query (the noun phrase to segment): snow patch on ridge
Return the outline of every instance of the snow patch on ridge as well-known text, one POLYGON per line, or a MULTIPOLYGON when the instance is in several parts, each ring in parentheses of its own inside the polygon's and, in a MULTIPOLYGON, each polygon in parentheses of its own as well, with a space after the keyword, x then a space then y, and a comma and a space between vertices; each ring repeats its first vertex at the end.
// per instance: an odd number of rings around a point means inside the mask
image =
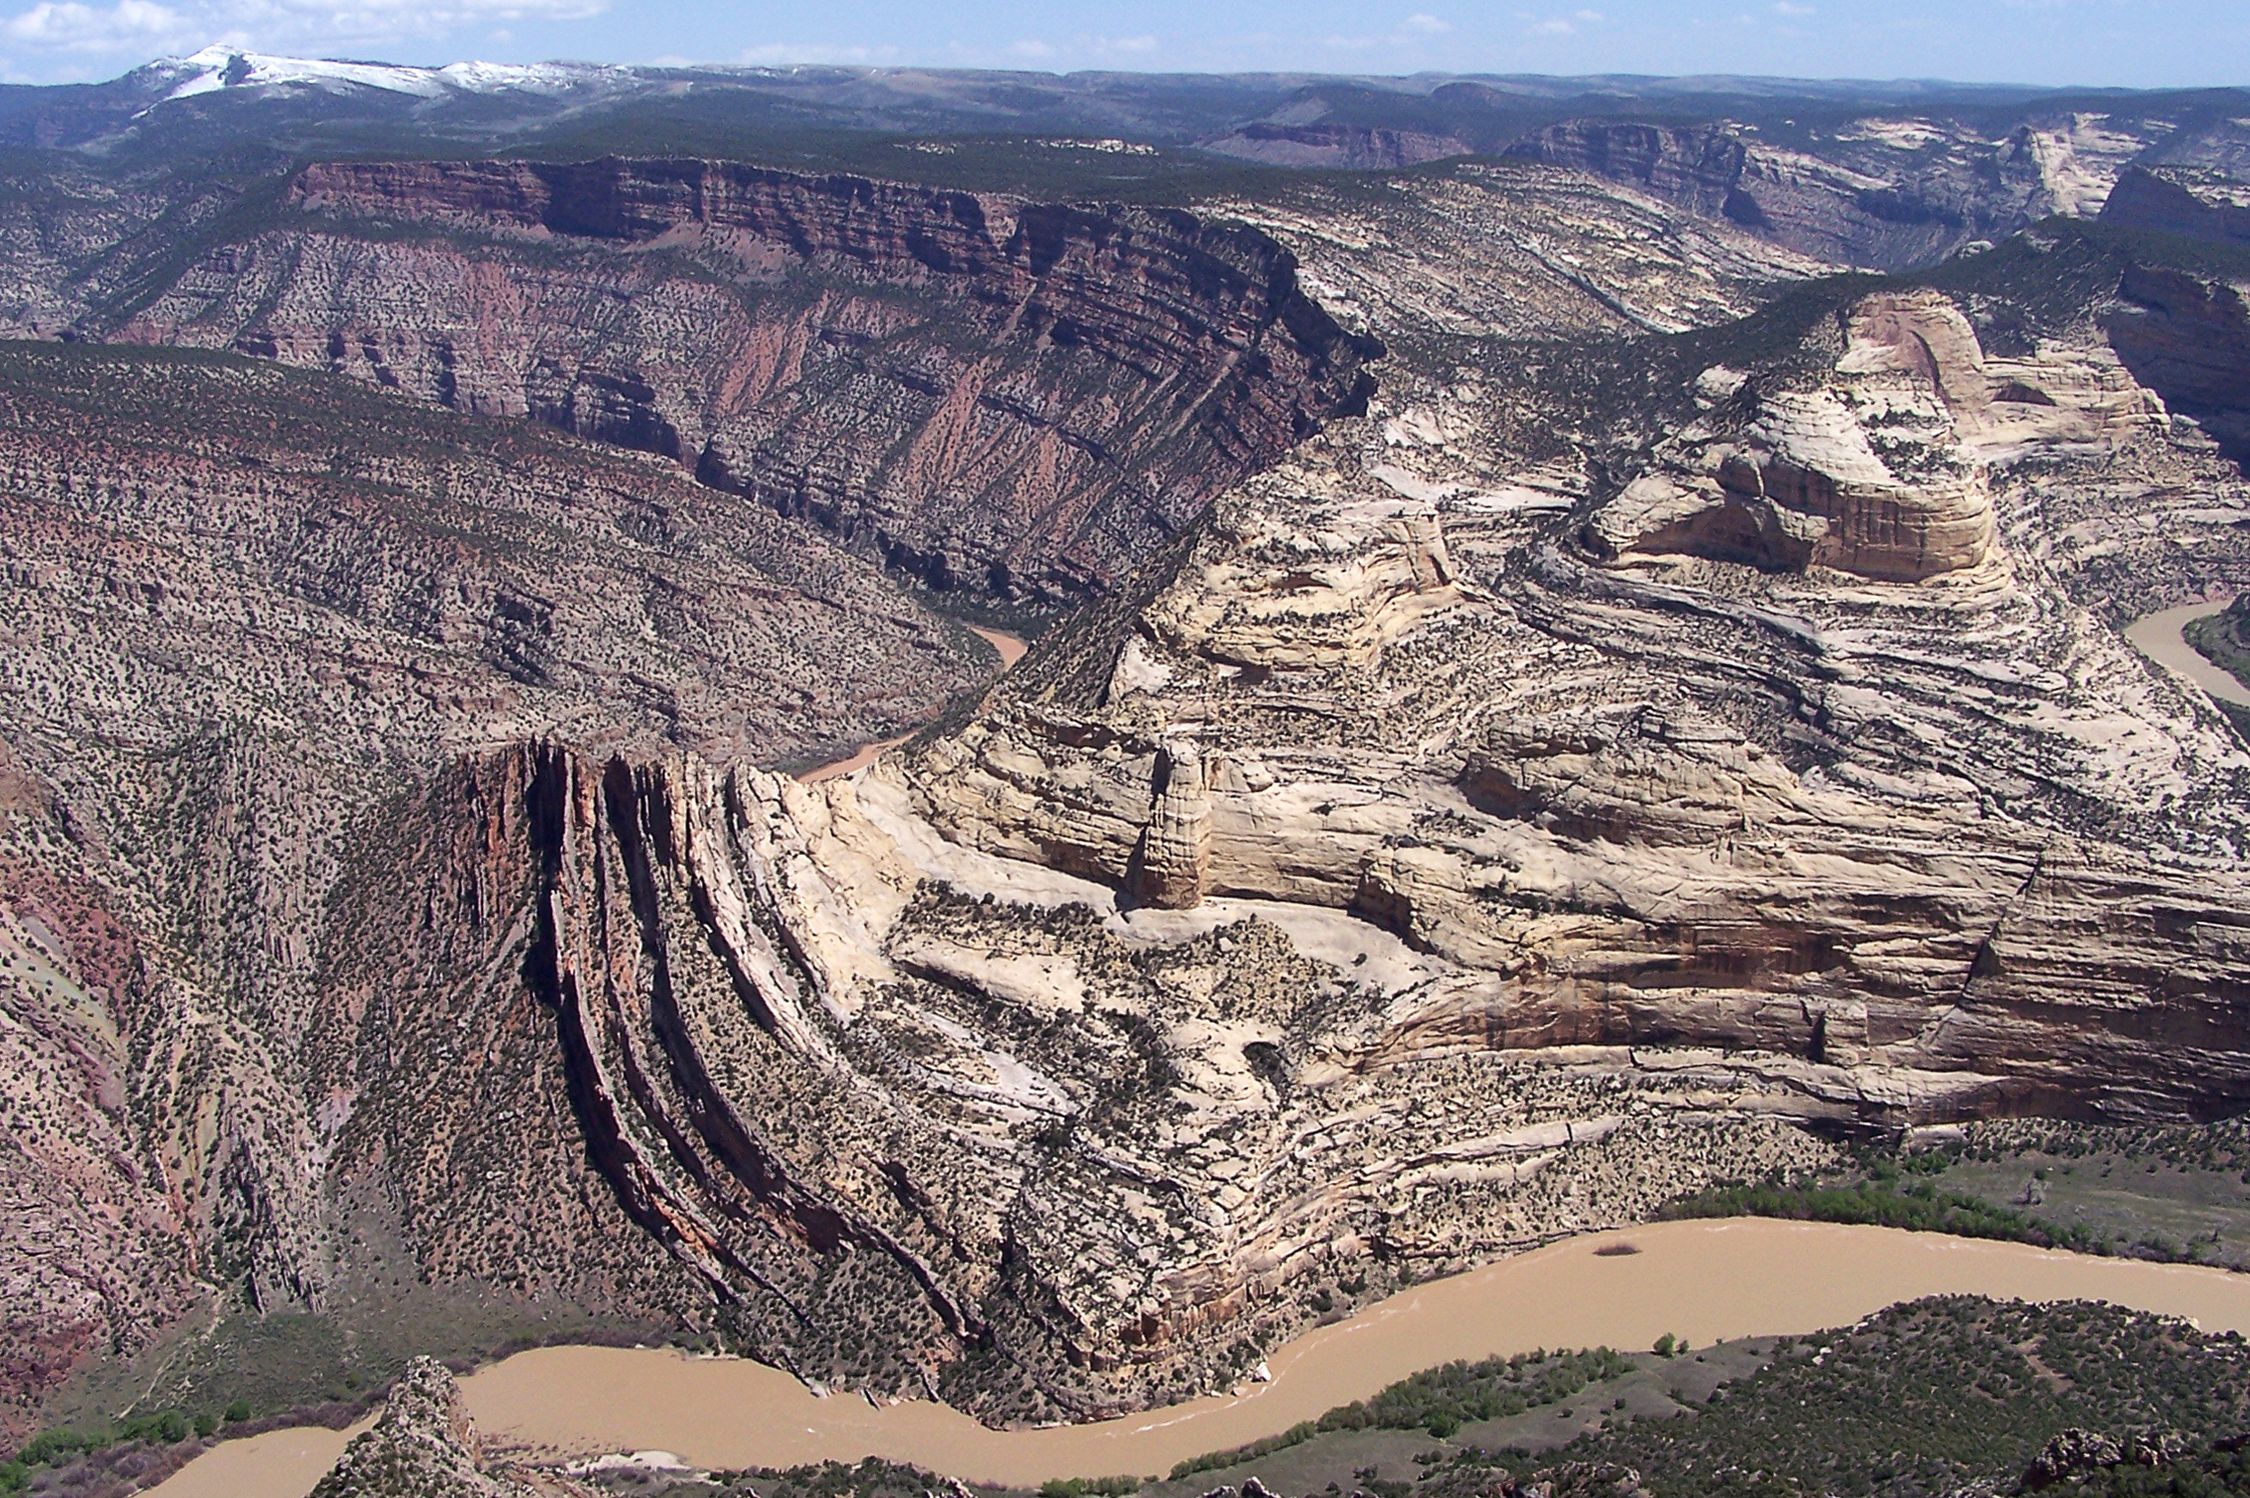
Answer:
POLYGON ((404 65, 279 57, 214 44, 186 57, 151 64, 150 71, 161 79, 175 80, 164 99, 182 99, 233 88, 300 86, 338 92, 357 87, 423 98, 439 98, 451 93, 490 94, 505 92, 559 93, 578 83, 619 71, 611 68, 549 63, 514 65, 469 61, 434 69, 404 65))

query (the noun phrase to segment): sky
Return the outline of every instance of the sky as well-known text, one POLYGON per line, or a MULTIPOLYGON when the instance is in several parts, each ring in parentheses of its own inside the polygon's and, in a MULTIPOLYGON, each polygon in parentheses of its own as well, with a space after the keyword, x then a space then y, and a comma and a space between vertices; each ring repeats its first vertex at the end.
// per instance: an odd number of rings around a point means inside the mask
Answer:
POLYGON ((457 60, 745 64, 828 62, 1043 70, 1598 73, 1712 73, 2148 86, 2250 84, 2250 0, 1506 0, 1499 4, 1444 0, 1138 0, 822 0, 819 4, 671 0, 0 0, 0 82, 56 82, 104 79, 159 56, 181 55, 213 42, 290 55, 438 64, 457 60))

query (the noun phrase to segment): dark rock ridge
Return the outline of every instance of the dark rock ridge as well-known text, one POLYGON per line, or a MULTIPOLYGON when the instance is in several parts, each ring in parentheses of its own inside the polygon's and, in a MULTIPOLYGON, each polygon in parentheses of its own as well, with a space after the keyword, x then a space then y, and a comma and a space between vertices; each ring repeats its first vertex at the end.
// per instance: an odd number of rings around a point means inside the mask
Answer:
POLYGON ((2126 227, 2216 241, 2250 244, 2250 188, 2212 172, 2135 166, 2122 172, 2101 214, 2102 221, 2126 227))
POLYGON ((2128 266, 2119 284, 2119 302, 2105 321, 2110 340, 2120 359, 2141 383, 2161 394, 2171 411, 2194 418, 2223 451, 2238 463, 2250 463, 2250 304, 2250 281, 2222 279, 2171 266, 2136 263, 2128 266))
POLYGON ((1329 417, 1364 407, 1376 344, 1347 334, 1299 288, 1291 255, 1259 231, 1208 224, 1186 213, 1052 205, 720 163, 605 159, 567 165, 509 162, 313 164, 290 183, 280 221, 208 249, 133 309, 92 330, 127 341, 220 346, 352 375, 469 411, 518 415, 676 460, 708 485, 803 514, 934 585, 1055 599, 1096 591, 1233 483, 1267 465, 1329 417))
POLYGON ((1358 169, 1399 169, 1472 153, 1472 145, 1456 137, 1418 129, 1322 122, 1308 124, 1253 122, 1202 143, 1206 149, 1247 160, 1283 166, 1358 169))

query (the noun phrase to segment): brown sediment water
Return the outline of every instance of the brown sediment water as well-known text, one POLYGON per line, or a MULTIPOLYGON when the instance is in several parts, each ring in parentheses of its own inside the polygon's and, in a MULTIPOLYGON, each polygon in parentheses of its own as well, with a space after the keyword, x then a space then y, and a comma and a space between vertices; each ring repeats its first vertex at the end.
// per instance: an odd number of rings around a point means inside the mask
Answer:
POLYGON ((2197 651, 2183 638, 2186 625, 2221 612, 2228 606, 2225 600, 2185 605, 2151 614, 2136 620, 2124 630, 2128 641, 2149 658, 2194 682, 2215 699, 2250 707, 2250 688, 2197 651))
MULTIPOLYGON (((1031 1486, 1053 1477, 1161 1474, 1183 1459, 1265 1438, 1437 1363, 1558 1347, 1646 1348, 1667 1331, 1698 1345, 1745 1336, 1803 1333, 1847 1324, 1898 1301, 1952 1292, 2028 1300, 2094 1299, 2195 1320, 2204 1330, 2250 1332, 2250 1274, 2052 1252, 2023 1245, 1865 1227, 1731 1219, 1656 1224, 1574 1239, 1402 1292, 1349 1318, 1304 1334, 1270 1356, 1270 1381, 1148 1412, 1080 1425, 994 1431, 943 1405, 918 1400, 875 1406, 853 1393, 819 1397, 782 1371, 744 1360, 690 1357, 672 1350, 562 1347, 523 1352, 463 1380, 469 1406, 489 1440, 551 1457, 661 1448, 696 1466, 740 1468, 883 1456, 965 1479, 1031 1486)), ((310 1485, 300 1466, 263 1475, 237 1462, 225 1498, 301 1498, 310 1485)), ((164 1498, 204 1498, 213 1488, 175 1488, 215 1451, 158 1489, 164 1498)))
POLYGON ((288 1427, 221 1443, 188 1463, 155 1490, 173 1498, 303 1498, 332 1467, 350 1440, 374 1422, 371 1416, 344 1430, 315 1426, 288 1427))
MULTIPOLYGON (((912 732, 863 745, 851 754, 803 772, 796 778, 805 783, 816 783, 853 773, 874 763, 883 751, 903 743, 912 736, 912 732)), ((1018 637, 1001 631, 969 625, 970 630, 993 646, 999 655, 1003 672, 1013 667, 1027 651, 1027 643, 1018 637)))
POLYGON ((1001 631, 978 626, 969 626, 970 630, 991 644, 999 654, 1002 671, 1010 669, 1021 659, 1028 649, 1027 642, 1017 636, 1001 631))

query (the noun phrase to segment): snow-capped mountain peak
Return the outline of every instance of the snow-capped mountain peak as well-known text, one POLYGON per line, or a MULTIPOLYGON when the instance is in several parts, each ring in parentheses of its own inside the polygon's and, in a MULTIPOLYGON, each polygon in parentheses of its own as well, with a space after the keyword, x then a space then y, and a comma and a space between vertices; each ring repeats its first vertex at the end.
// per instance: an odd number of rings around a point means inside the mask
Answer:
POLYGON ((315 88, 331 92, 367 89, 423 98, 439 98, 449 93, 556 92, 616 70, 554 63, 516 65, 469 61, 436 68, 377 63, 281 57, 214 44, 188 56, 154 63, 145 71, 169 87, 162 97, 170 101, 235 88, 315 88))

